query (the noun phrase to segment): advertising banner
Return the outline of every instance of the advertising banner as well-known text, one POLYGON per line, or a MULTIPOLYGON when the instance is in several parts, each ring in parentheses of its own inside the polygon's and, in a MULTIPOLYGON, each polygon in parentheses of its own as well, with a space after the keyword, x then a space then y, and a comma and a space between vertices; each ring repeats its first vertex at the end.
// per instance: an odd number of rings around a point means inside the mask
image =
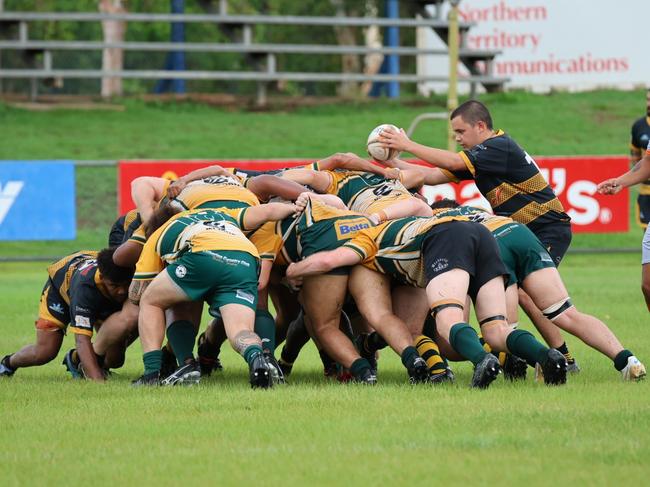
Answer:
MULTIPOLYGON (((535 160, 543 175, 553 188, 572 220, 574 232, 598 233, 627 231, 629 226, 629 191, 625 190, 614 196, 604 196, 596 193, 596 185, 602 180, 616 176, 626 171, 628 166, 628 158, 619 156, 584 156, 580 157, 536 157, 535 160)), ((259 160, 233 161, 119 161, 119 211, 123 214, 134 208, 130 192, 131 180, 141 176, 151 176, 175 179, 194 170, 213 164, 245 170, 269 170, 308 164, 314 160, 286 160, 264 161, 259 160)), ((429 201, 446 197, 455 199, 462 203, 477 205, 489 209, 489 204, 481 195, 473 181, 464 181, 458 184, 453 183, 424 188, 423 193, 429 201)))
POLYGON ((0 165, 0 240, 68 240, 76 238, 75 185, 75 170, 73 162, 63 161, 2 161, 0 165))
MULTIPOLYGON (((493 75, 510 78, 508 88, 523 88, 544 91, 554 88, 580 90, 602 87, 615 87, 629 89, 636 86, 644 86, 648 81, 647 54, 644 43, 640 42, 639 33, 647 31, 647 0, 627 0, 622 3, 599 0, 462 0, 459 5, 459 21, 475 23, 464 36, 464 47, 502 51, 493 61, 493 75)), ((421 56, 418 62, 418 75, 448 73, 448 56, 421 56)), ((419 28, 418 33, 418 46, 431 48, 446 48, 446 44, 431 29, 419 28)), ((447 84, 429 83, 421 85, 422 90, 443 91, 447 84)), ((441 19, 447 18, 450 2, 443 2, 441 19)), ((468 85, 463 83, 458 88, 468 90, 468 85)), ((462 67, 461 74, 468 74, 467 68, 462 67)), ((435 16, 435 7, 431 6, 430 10, 435 16)))

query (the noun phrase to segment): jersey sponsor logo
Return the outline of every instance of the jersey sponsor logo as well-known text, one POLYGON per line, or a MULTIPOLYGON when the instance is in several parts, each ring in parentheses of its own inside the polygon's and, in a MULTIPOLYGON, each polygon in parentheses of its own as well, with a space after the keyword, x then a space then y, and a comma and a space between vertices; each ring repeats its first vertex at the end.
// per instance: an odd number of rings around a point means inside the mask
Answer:
POLYGON ((85 328, 90 329, 91 327, 90 322, 90 318, 83 316, 77 315, 75 318, 75 326, 81 328, 85 328))
POLYGON ((435 272, 440 272, 444 270, 449 267, 449 263, 448 259, 444 258, 437 258, 431 265, 432 271, 435 272))
POLYGON ((64 313, 64 309, 62 305, 59 303, 54 303, 50 305, 49 304, 49 309, 55 312, 60 314, 64 313))
POLYGON ((243 290, 242 290, 237 289, 235 297, 238 299, 240 299, 249 303, 252 304, 254 303, 255 297, 253 294, 243 290))
POLYGON ((550 255, 546 252, 540 252, 540 260, 543 262, 548 262, 553 263, 553 261, 550 255))
POLYGON ((178 278, 182 278, 181 279, 185 277, 187 273, 187 271, 186 267, 182 265, 178 265, 175 270, 175 274, 178 278))
POLYGON ((334 225, 338 240, 352 238, 355 234, 361 230, 366 229, 371 227, 367 219, 363 218, 359 218, 357 219, 352 219, 348 220, 338 221, 334 225))

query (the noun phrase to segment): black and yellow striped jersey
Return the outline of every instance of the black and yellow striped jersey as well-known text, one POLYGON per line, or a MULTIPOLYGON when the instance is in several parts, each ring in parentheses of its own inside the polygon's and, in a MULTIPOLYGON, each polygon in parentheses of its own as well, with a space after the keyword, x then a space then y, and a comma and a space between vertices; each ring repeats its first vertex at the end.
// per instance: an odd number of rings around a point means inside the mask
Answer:
POLYGON ((512 218, 496 215, 489 212, 482 208, 461 205, 461 206, 454 208, 444 208, 433 210, 434 213, 433 218, 442 218, 450 216, 465 216, 471 221, 482 224, 492 232, 506 225, 517 223, 512 218))
POLYGON ((222 208, 218 209, 199 209, 187 211, 175 215, 152 234, 145 244, 141 255, 136 265, 134 280, 149 280, 154 278, 164 267, 166 263, 173 262, 186 252, 197 252, 217 250, 233 250, 247 252, 255 257, 259 257, 257 249, 246 237, 241 229, 247 208, 231 209, 222 208))
POLYGON ((61 297, 69 307, 71 332, 92 336, 94 327, 113 313, 121 309, 122 304, 116 302, 111 299, 102 280, 96 259, 99 252, 93 251, 79 251, 51 264, 47 269, 50 281, 61 297))
POLYGON ((561 203, 548 183, 541 174, 534 160, 511 138, 502 131, 498 131, 495 136, 469 149, 459 153, 468 169, 460 171, 443 171, 454 180, 474 179, 480 192, 489 202, 496 215, 506 216, 526 225, 534 231, 546 225, 560 222, 567 223, 571 220, 565 212, 561 203))
POLYGON ((377 226, 362 230, 352 239, 342 246, 354 250, 362 259, 362 264, 371 269, 391 276, 401 283, 416 287, 425 287, 426 282, 421 252, 421 248, 428 231, 434 226, 451 221, 470 221, 469 217, 465 215, 450 215, 437 218, 427 217, 409 217, 388 221, 377 226))
POLYGON ((331 183, 325 192, 338 196, 352 210, 360 213, 369 214, 378 212, 399 201, 411 198, 411 194, 399 180, 388 179, 376 174, 354 171, 323 171, 331 175, 331 183))
MULTIPOLYGON (((630 148, 643 156, 648 148, 650 147, 650 116, 638 118, 633 124, 631 130, 631 137, 630 148)), ((650 195, 650 179, 643 182, 639 189, 640 194, 645 195, 650 195)))

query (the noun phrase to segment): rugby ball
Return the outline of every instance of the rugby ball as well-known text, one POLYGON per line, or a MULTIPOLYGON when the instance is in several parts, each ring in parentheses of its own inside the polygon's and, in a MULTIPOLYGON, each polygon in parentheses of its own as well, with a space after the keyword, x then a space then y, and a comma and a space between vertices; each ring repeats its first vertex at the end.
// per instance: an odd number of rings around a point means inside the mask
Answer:
POLYGON ((400 131, 397 127, 391 124, 382 124, 373 129, 369 135, 367 141, 367 152, 372 158, 378 161, 385 161, 393 159, 398 156, 399 152, 395 149, 384 147, 378 140, 381 133, 385 128, 390 128, 396 131, 400 131))

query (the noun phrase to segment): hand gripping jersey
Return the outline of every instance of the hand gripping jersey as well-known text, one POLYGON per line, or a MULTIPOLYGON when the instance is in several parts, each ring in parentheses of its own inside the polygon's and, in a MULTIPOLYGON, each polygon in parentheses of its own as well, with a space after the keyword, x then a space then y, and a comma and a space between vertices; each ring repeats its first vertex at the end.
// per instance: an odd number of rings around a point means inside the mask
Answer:
POLYGON ((134 280, 151 280, 164 268, 165 264, 173 262, 186 252, 198 252, 218 250, 232 250, 246 252, 258 258, 257 248, 247 239, 241 229, 246 208, 234 209, 221 208, 217 210, 213 209, 200 209, 183 212, 176 215, 153 233, 147 241, 136 266, 134 280))
POLYGON ((258 229, 253 231, 247 235, 250 241, 254 244, 258 251, 261 260, 269 260, 279 265, 285 266, 290 264, 299 260, 298 245, 295 227, 289 231, 294 221, 294 217, 292 216, 279 221, 271 221, 267 222, 258 229), (286 234, 286 241, 282 240, 286 234))
POLYGON ((500 130, 497 135, 469 149, 459 152, 467 167, 465 171, 442 171, 455 181, 469 179, 474 179, 479 190, 489 202, 495 214, 509 217, 530 227, 532 231, 546 225, 560 222, 568 223, 570 218, 550 186, 540 173, 535 161, 508 136, 500 130))
POLYGON ((73 333, 92 336, 94 327, 113 313, 121 309, 122 304, 114 301, 110 298, 102 282, 96 259, 97 251, 81 251, 63 258, 47 267, 49 278, 48 284, 54 289, 48 289, 47 285, 41 303, 46 309, 39 311, 39 315, 62 326, 70 322, 70 328, 73 333), (64 313, 69 315, 66 320, 52 319, 54 315, 63 317, 64 313), (65 303, 55 302, 59 296, 65 303))
POLYGON ((353 211, 366 214, 376 213, 399 201, 411 198, 411 194, 399 180, 387 179, 376 174, 353 171, 324 171, 331 175, 332 181, 326 192, 338 196, 353 211))
POLYGON ((416 287, 425 287, 426 282, 421 251, 422 244, 429 230, 437 225, 452 221, 470 221, 469 217, 462 215, 455 215, 438 218, 424 217, 407 217, 386 222, 377 226, 360 231, 356 237, 347 242, 343 246, 351 249, 361 256, 363 265, 371 269, 391 276, 401 283, 416 287))

